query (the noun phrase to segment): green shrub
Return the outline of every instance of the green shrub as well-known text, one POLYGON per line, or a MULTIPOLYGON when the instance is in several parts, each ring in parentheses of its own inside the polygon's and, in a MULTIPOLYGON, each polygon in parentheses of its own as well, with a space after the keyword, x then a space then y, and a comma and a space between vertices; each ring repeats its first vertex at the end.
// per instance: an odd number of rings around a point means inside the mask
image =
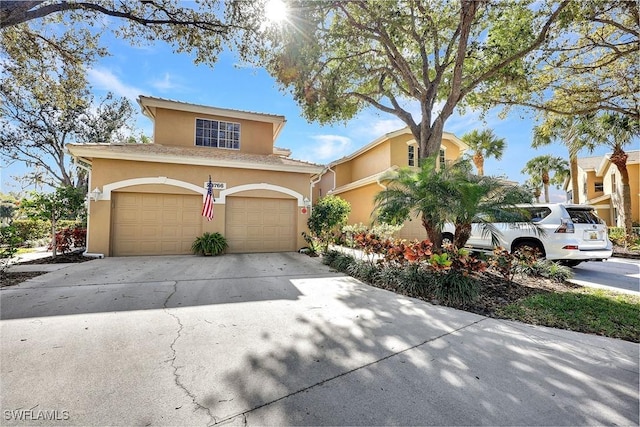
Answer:
POLYGON ((336 257, 341 253, 335 250, 331 250, 323 254, 321 262, 326 265, 332 266, 332 265, 336 258, 336 257))
POLYGON ((21 242, 25 242, 29 240, 36 240, 50 237, 51 233, 51 225, 50 221, 42 220, 32 220, 14 220, 11 224, 16 229, 16 235, 20 240, 21 242))
POLYGON ((472 302, 479 295, 479 289, 477 281, 471 276, 462 271, 456 269, 452 269, 445 272, 434 273, 438 276, 435 281, 434 292, 435 296, 440 300, 446 303, 455 303, 465 305, 472 302))
POLYGON ((213 233, 206 232, 201 236, 196 238, 196 239, 192 245, 192 252, 195 254, 216 256, 222 254, 229 247, 226 240, 219 232, 213 233))
POLYGON ((626 234, 625 233, 624 228, 620 227, 609 227, 608 231, 609 235, 609 239, 615 244, 619 246, 624 246, 626 234))
POLYGON ((342 234, 342 243, 346 246, 352 248, 356 248, 356 243, 354 239, 356 235, 363 233, 367 233, 369 231, 369 227, 361 222, 357 224, 351 224, 343 226, 341 230, 342 234))
POLYGON ((338 253, 331 265, 333 267, 337 270, 343 272, 347 272, 350 265, 356 261, 354 257, 343 253, 338 253))
POLYGON ((353 260, 355 261, 348 265, 346 269, 348 274, 356 278, 369 283, 373 283, 376 276, 378 270, 376 266, 370 262, 362 260, 353 260))
POLYGON ((349 203, 337 196, 330 195, 322 198, 313 206, 311 214, 307 222, 311 235, 322 243, 322 251, 326 252, 330 243, 335 239, 337 234, 342 226, 346 223, 351 207, 349 203))
POLYGON ((0 229, 0 278, 3 278, 6 272, 18 250, 18 247, 21 241, 17 234, 14 226, 2 226, 0 229))
POLYGON ((427 266, 416 263, 412 263, 402 267, 398 275, 397 283, 397 287, 406 294, 412 296, 419 296, 426 297, 433 291, 435 275, 429 268, 424 268, 427 266))
POLYGON ((373 283, 379 286, 392 289, 397 289, 402 281, 402 267, 397 266, 386 263, 382 264, 379 264, 377 273, 374 278, 374 282, 373 283))
POLYGON ((571 278, 573 275, 571 268, 561 265, 556 262, 548 260, 536 260, 530 267, 528 271, 528 275, 536 277, 541 277, 550 279, 559 282, 563 282, 571 278))

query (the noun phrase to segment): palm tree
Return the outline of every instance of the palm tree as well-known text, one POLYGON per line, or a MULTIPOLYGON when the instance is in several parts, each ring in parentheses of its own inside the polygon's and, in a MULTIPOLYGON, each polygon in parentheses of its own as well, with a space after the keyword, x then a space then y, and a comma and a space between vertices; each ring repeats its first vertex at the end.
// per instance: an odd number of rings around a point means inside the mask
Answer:
POLYGON ((527 203, 531 201, 530 193, 526 188, 511 184, 499 178, 457 174, 454 178, 453 190, 447 203, 449 215, 448 219, 455 224, 454 246, 461 248, 467 243, 472 231, 472 224, 476 224, 483 235, 490 235, 493 243, 497 245, 500 232, 495 228, 493 221, 498 217, 504 216, 509 211, 511 216, 515 216, 524 223, 528 221, 522 216, 517 214, 516 203, 527 203))
POLYGON ((613 152, 609 156, 610 161, 617 167, 621 175, 624 223, 625 233, 629 236, 632 229, 631 200, 631 192, 630 188, 629 175, 626 164, 628 156, 622 148, 628 144, 635 138, 640 136, 640 120, 636 119, 632 119, 628 116, 612 113, 606 113, 597 118, 589 134, 590 142, 596 145, 601 144, 605 144, 613 148, 613 152))
POLYGON ((578 159, 578 154, 583 148, 592 151, 596 147, 590 140, 587 134, 587 130, 591 123, 592 117, 588 116, 576 117, 571 117, 548 114, 545 121, 540 125, 534 128, 532 147, 536 148, 545 145, 549 145, 555 141, 559 141, 567 147, 569 154, 569 159, 572 195, 572 201, 579 204, 578 159))
POLYGON ((495 217, 496 213, 519 203, 530 202, 530 194, 522 188, 507 183, 503 180, 492 177, 482 177, 471 173, 472 167, 467 159, 447 165, 440 169, 435 168, 435 158, 429 158, 417 172, 406 167, 396 171, 384 178, 387 188, 375 196, 377 221, 399 224, 403 222, 411 215, 420 216, 424 227, 435 248, 439 249, 442 243, 441 230, 447 221, 455 224, 454 246, 463 248, 471 234, 472 224, 477 222, 483 231, 491 235, 493 241, 497 241, 497 231, 483 214, 487 214, 489 218, 495 217))
POLYGON ((424 159, 417 171, 407 168, 402 168, 388 173, 381 179, 386 183, 386 188, 375 196, 375 205, 374 214, 376 221, 393 224, 402 224, 411 216, 420 217, 422 224, 426 231, 428 237, 436 249, 442 248, 442 235, 441 231, 446 221, 448 208, 446 201, 452 191, 447 177, 452 167, 448 165, 443 168, 438 168, 435 155, 424 159))
POLYGON ((524 184, 525 188, 527 188, 534 197, 536 202, 540 202, 541 191, 542 185, 542 181, 540 176, 534 175, 529 178, 524 184))
POLYGON ((486 157, 493 157, 500 161, 506 145, 504 138, 497 138, 493 131, 489 129, 479 131, 475 129, 463 135, 461 139, 475 152, 472 158, 473 162, 477 169, 478 175, 483 176, 484 174, 484 161, 486 157))
POLYGON ((568 167, 568 162, 562 158, 549 155, 544 155, 533 158, 527 162, 522 172, 532 176, 539 176, 544 188, 545 202, 549 204, 549 185, 554 185, 558 188, 569 174, 568 167), (549 174, 553 172, 553 177, 549 174))

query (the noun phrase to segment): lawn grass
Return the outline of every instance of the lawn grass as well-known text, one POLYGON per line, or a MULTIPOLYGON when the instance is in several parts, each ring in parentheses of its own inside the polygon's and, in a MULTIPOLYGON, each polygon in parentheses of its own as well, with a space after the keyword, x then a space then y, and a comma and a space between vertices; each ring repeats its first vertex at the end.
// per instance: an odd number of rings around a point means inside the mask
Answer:
POLYGON ((31 253, 35 251, 35 249, 33 248, 19 248, 16 253, 16 255, 26 254, 27 253, 31 253))
POLYGON ((506 318, 529 323, 618 338, 634 342, 640 342, 640 297, 638 296, 607 291, 598 289, 582 288, 567 292, 552 292, 533 295, 522 300, 499 309, 497 314, 506 318))

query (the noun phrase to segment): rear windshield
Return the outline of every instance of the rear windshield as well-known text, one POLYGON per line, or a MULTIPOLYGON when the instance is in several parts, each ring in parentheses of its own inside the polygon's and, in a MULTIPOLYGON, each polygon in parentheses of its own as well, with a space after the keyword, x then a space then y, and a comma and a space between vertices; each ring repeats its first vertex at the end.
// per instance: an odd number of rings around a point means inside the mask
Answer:
POLYGON ((600 224, 604 222, 596 215, 595 211, 591 209, 587 209, 567 208, 569 214, 573 223, 582 224, 600 224))

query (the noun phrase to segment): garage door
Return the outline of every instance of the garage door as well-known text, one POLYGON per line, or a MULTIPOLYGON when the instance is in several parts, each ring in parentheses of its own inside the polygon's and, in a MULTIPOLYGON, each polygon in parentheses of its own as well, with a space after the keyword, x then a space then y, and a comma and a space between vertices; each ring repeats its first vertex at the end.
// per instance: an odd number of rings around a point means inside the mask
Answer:
POLYGON ((140 193, 114 193, 113 206, 112 237, 112 256, 147 255, 162 255, 189 254, 191 246, 195 238, 201 234, 202 216, 201 218, 202 196, 140 193))
POLYGON ((226 202, 226 236, 229 246, 228 252, 236 253, 296 251, 296 201, 291 199, 254 198, 240 197, 227 197, 226 202))

